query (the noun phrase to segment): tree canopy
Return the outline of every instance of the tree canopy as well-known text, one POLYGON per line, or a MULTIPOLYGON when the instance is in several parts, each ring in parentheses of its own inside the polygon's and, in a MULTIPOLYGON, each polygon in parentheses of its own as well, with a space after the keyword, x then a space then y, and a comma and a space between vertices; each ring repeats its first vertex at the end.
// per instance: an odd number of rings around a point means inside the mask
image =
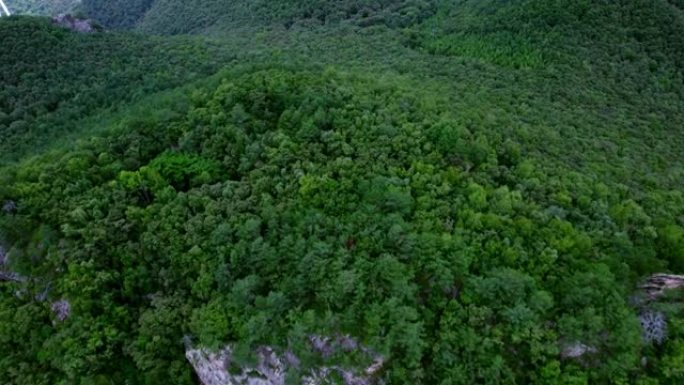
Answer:
MULTIPOLYGON (((37 17, 0 18, 0 34, 14 41, 0 55, 0 270, 20 278, 0 282, 0 367, 0 384, 94 383, 197 383, 183 353, 186 342, 214 349, 230 344, 243 352, 263 345, 309 358, 306 335, 350 335, 388 360, 379 377, 390 384, 675 384, 683 381, 684 339, 682 294, 672 293, 656 303, 636 296, 639 281, 657 272, 684 273, 684 151, 681 128, 684 123, 684 15, 680 1, 451 1, 361 1, 179 2, 169 0, 102 2, 83 0, 82 9, 111 30, 89 35, 76 34, 37 17), (642 336, 646 313, 667 318, 667 337, 655 341, 642 336), (52 310, 59 300, 69 303, 68 318, 52 310)), ((353 365, 360 358, 351 353, 322 358, 330 364, 353 365)))

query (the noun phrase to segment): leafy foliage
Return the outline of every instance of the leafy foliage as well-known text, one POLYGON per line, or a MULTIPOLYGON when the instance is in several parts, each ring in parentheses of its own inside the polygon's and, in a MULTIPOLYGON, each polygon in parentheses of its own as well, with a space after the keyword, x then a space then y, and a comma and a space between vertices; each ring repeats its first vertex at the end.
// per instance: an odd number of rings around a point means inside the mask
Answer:
POLYGON ((280 28, 307 27, 336 24, 342 21, 363 26, 384 25, 391 27, 405 26, 418 21, 430 15, 434 9, 435 0, 390 0, 374 1, 342 0, 291 1, 279 0, 271 1, 261 0, 255 1, 239 0, 235 1, 203 0, 190 2, 177 0, 122 0, 116 1, 84 0, 84 10, 105 25, 116 28, 138 25, 140 29, 147 32, 173 34, 214 30, 229 31, 235 29, 254 29, 277 24, 280 28))
POLYGON ((153 92, 173 87, 216 72, 224 55, 213 55, 210 45, 178 39, 165 40, 135 36, 113 34, 81 35, 53 26, 47 21, 19 17, 6 19, 0 25, 0 34, 8 41, 16 42, 0 51, 0 81, 4 85, 0 91, 0 160, 7 160, 53 141, 59 136, 75 130, 74 121, 95 112, 110 109, 153 92))
POLYGON ((107 28, 116 29, 125 29, 135 26, 144 16, 155 0, 82 0, 79 9, 86 14, 107 28))
MULTIPOLYGON (((656 345, 643 340, 638 309, 629 301, 639 278, 658 271, 682 272, 684 156, 680 130, 684 120, 682 15, 672 0, 589 3, 585 1, 327 2, 209 2, 193 8, 171 0, 159 0, 122 17, 106 12, 109 25, 159 33, 212 32, 212 37, 161 38, 111 33, 78 37, 34 19, 3 19, 0 26, 41 53, 35 66, 4 59, 9 87, 3 100, 5 127, 16 127, 21 116, 25 130, 6 131, 13 141, 2 155, 19 161, 0 168, 0 202, 15 202, 17 208, 0 215, 0 240, 9 251, 10 268, 33 280, 0 284, 0 348, 11 353, 0 359, 0 370, 10 383, 123 383, 194 382, 182 351, 184 338, 212 348, 235 342, 239 351, 268 344, 307 357, 306 335, 351 334, 389 359, 382 376, 392 384, 463 384, 678 383, 682 378, 682 298, 672 298, 656 310, 667 317, 667 339, 656 345), (105 57, 94 55, 51 68, 49 45, 63 40, 66 59, 87 47, 103 48, 122 42, 105 57), (49 300, 68 299, 72 316, 57 323, 48 302, 34 299, 44 292, 49 300), (39 144, 80 125, 79 142, 47 148, 39 144), (169 89, 207 75, 234 56, 239 59, 214 76, 183 88, 169 89), (71 116, 62 109, 31 108, 54 99, 79 109, 71 116), (587 346, 581 357, 565 358, 561 350, 570 345, 587 346), (96 136, 88 132, 94 119, 103 119, 96 136), (122 75, 109 83, 111 69, 121 69, 122 75), (100 71, 87 66, 91 62, 105 63, 100 71), (18 91, 26 83, 33 92, 18 91)), ((342 354, 329 359, 340 365, 355 361, 342 354)))
POLYGON ((595 63, 610 56, 613 62, 624 60, 632 61, 648 58, 655 62, 649 63, 651 71, 665 59, 670 59, 671 70, 682 69, 682 40, 675 35, 684 25, 684 13, 674 9, 665 1, 617 1, 595 6, 591 2, 583 0, 560 1, 518 0, 503 2, 492 0, 479 1, 459 0, 453 4, 443 5, 437 14, 412 30, 410 43, 422 47, 431 53, 471 57, 501 65, 530 69, 556 65, 567 65, 569 60, 578 68, 581 64, 574 61, 578 59, 595 63))

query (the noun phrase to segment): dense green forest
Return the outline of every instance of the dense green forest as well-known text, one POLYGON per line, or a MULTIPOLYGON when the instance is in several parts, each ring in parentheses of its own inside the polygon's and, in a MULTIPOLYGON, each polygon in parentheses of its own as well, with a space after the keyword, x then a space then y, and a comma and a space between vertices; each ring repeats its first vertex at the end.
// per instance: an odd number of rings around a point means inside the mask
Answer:
POLYGON ((437 10, 437 0, 364 0, 360 1, 318 0, 259 0, 255 1, 241 0, 232 1, 210 0, 201 0, 192 2, 173 0, 83 0, 83 8, 104 25, 116 28, 123 26, 136 28, 146 32, 170 34, 205 32, 209 30, 217 30, 233 33, 237 30, 267 28, 275 27, 289 29, 293 27, 302 27, 307 28, 324 25, 330 26, 344 22, 361 26, 384 25, 391 27, 400 27, 415 23, 427 17, 437 10))
POLYGON ((82 0, 80 8, 87 16, 93 18, 107 27, 114 29, 125 29, 133 27, 140 21, 155 0, 82 0))
POLYGON ((76 122, 93 114, 100 119, 105 111, 110 111, 153 92, 176 87, 214 73, 231 57, 229 52, 216 50, 212 44, 179 38, 147 38, 109 33, 86 35, 72 33, 65 29, 53 27, 48 20, 20 18, 10 18, 0 24, 0 34, 7 40, 15 43, 0 51, 0 81, 3 85, 0 91, 0 162, 15 159, 70 133, 76 133, 93 129, 92 124, 76 122))
MULTIPOLYGON (((13 43, 0 50, 0 350, 0 384, 198 384, 184 353, 188 343, 217 350, 229 343, 246 354, 263 345, 308 358, 310 335, 350 335, 388 360, 372 381, 389 384, 680 384, 684 379, 684 294, 672 291, 659 300, 641 297, 638 284, 654 273, 684 274, 684 2, 677 0, 495 0, 271 1, 83 0, 80 10, 108 30, 84 36, 33 17, 0 18, 0 36, 13 43), (642 326, 650 313, 667 320, 661 336, 651 337, 642 326), (68 301, 68 317, 54 310, 57 301, 68 301), (581 346, 582 354, 567 353, 571 346, 581 346)), ((323 358, 325 364, 354 366, 361 358, 351 352, 323 358)), ((321 359, 309 359, 287 377, 293 382, 321 359)))

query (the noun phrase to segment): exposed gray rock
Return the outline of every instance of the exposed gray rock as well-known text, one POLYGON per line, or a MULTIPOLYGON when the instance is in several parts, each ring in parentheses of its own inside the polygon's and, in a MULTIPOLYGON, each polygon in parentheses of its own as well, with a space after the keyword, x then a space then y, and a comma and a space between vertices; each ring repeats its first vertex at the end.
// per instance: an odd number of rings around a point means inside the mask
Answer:
POLYGON ((335 337, 321 336, 310 336, 309 341, 313 350, 325 358, 329 357, 338 352, 350 352, 359 350, 368 355, 374 357, 379 356, 376 353, 364 346, 362 346, 353 338, 347 335, 340 335, 335 337))
MULTIPOLYGON (((257 361, 256 365, 241 368, 236 372, 230 370, 233 357, 233 351, 230 345, 218 351, 212 351, 205 348, 192 348, 188 346, 186 350, 186 357, 194 368, 203 385, 284 385, 286 374, 289 368, 298 369, 301 361, 291 352, 287 351, 281 357, 271 347, 262 347, 256 350, 257 361)), ((342 380, 345 385, 372 385, 376 383, 375 378, 383 367, 385 362, 384 358, 375 356, 371 365, 361 371, 334 366, 314 368, 301 378, 301 384, 306 385, 322 385, 327 383, 331 374, 336 373, 342 380)), ((313 350, 324 357, 328 357, 340 349, 347 352, 363 348, 353 338, 346 336, 334 338, 318 336, 312 336, 309 340, 313 350)))
POLYGON ((5 248, 0 245, 0 281, 24 282, 26 278, 18 274, 9 270, 9 257, 7 252, 5 248))
POLYGON ((70 316, 71 312, 71 307, 70 302, 64 299, 62 299, 52 303, 51 308, 56 317, 57 321, 62 322, 66 320, 70 316))
POLYGON ((7 214, 14 214, 17 209, 17 203, 11 200, 7 200, 9 201, 5 201, 2 207, 2 211, 7 214))
MULTIPOLYGON (((654 302, 666 292, 664 291, 684 287, 684 276, 677 276, 662 274, 658 274, 649 278, 647 282, 640 286, 641 291, 630 298, 630 303, 640 311, 639 320, 641 324, 643 341, 647 344, 659 344, 665 341, 667 337, 667 322, 665 314, 653 309, 654 302)), ((583 359, 587 356, 598 352, 597 347, 589 345, 576 341, 574 342, 562 344, 560 355, 563 359, 583 359)))
POLYGON ((642 328, 642 338, 645 343, 653 343, 660 344, 667 338, 667 324, 665 316, 662 312, 656 311, 648 310, 643 312, 639 317, 642 328))
POLYGON ((661 344, 667 339, 667 319, 665 314, 657 309, 656 303, 669 291, 679 289, 684 289, 684 275, 662 274, 654 274, 646 279, 639 287, 639 290, 629 298, 629 303, 639 311, 639 319, 642 330, 642 339, 645 344, 661 344))
POLYGON ((284 354, 284 359, 287 365, 292 368, 297 369, 299 369, 301 362, 297 356, 292 352, 288 350, 284 354))
POLYGON ((269 347, 262 348, 257 352, 258 358, 258 362, 256 366, 242 368, 240 372, 232 374, 229 370, 233 355, 233 351, 229 346, 217 352, 213 352, 205 348, 195 349, 190 349, 186 351, 186 357, 193 366, 202 384, 207 385, 285 385, 285 373, 287 366, 269 347))
POLYGON ((2 281, 24 282, 25 278, 17 273, 5 271, 0 271, 0 281, 2 281))
POLYGON ((80 19, 73 16, 69 14, 60 14, 52 18, 53 23, 69 29, 76 32, 83 33, 90 33, 97 32, 93 22, 87 19, 80 19))
MULTIPOLYGON (((51 284, 47 283, 46 285, 45 283, 42 290, 34 296, 34 299, 39 302, 43 302, 47 300, 48 299, 51 288, 51 284)), ((39 283, 43 284, 40 280, 33 279, 35 280, 32 280, 36 283, 39 283)))
POLYGON ((675 289, 684 288, 684 276, 680 275, 662 274, 655 274, 648 278, 640 287, 640 288, 650 300, 655 300, 664 295, 666 291, 675 289))
POLYGON ((640 309, 639 319, 642 327, 642 338, 645 343, 650 344, 661 344, 667 337, 667 320, 665 314, 655 309, 654 304, 669 291, 684 288, 684 275, 662 274, 655 274, 651 276, 639 286, 640 293, 633 298, 631 302, 640 309))
POLYGON ((588 354, 592 354, 597 352, 597 348, 578 342, 573 342, 563 346, 561 352, 561 357, 565 359, 575 359, 580 358, 588 354))
POLYGON ((193 366, 202 384, 207 385, 230 385, 239 384, 239 382, 233 382, 233 376, 228 371, 228 367, 232 353, 228 348, 216 352, 212 352, 207 349, 191 349, 186 351, 186 358, 193 366))

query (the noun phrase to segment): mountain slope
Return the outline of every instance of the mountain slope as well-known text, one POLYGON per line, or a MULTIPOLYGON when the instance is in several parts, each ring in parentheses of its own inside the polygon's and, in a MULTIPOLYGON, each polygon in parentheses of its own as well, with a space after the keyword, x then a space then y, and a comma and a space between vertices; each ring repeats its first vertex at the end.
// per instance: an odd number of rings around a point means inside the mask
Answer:
POLYGON ((361 357, 342 352, 321 358, 311 356, 310 336, 350 335, 388 362, 376 379, 392 384, 674 384, 683 381, 684 312, 681 293, 671 293, 662 301, 638 297, 637 282, 656 272, 684 273, 684 87, 682 80, 684 26, 678 1, 557 1, 351 2, 202 2, 201 7, 168 0, 158 0, 123 14, 104 13, 109 26, 161 34, 194 33, 191 37, 152 37, 135 34, 73 35, 33 19, 0 20, 0 26, 20 44, 2 61, 13 91, 4 96, 5 126, 13 128, 17 162, 0 168, 0 245, 5 250, 0 269, 27 279, 0 283, 0 349, 9 353, 0 362, 7 383, 197 383, 184 356, 185 344, 215 349, 230 344, 248 364, 254 349, 266 346, 301 357, 300 370, 288 374, 294 382, 312 366, 355 367, 361 357), (666 339, 652 339, 641 327, 649 319, 667 319, 666 339), (38 145, 41 139, 58 137, 80 123, 76 143, 38 145), (63 299, 70 304, 70 316, 61 321, 51 306, 63 299), (49 101, 62 100, 82 112, 70 115, 49 101), (12 59, 41 53, 34 65, 12 59), (89 46, 110 55, 81 54, 89 46), (65 55, 53 67, 47 63, 61 51, 65 55), (29 78, 31 93, 20 89, 29 78))
POLYGON ((145 32, 169 34, 190 33, 200 33, 208 30, 219 31, 230 31, 236 29, 255 29, 271 26, 283 26, 287 28, 300 26, 307 27, 346 22, 359 25, 386 25, 392 27, 404 26, 418 21, 430 15, 434 11, 436 1, 432 0, 335 1, 329 0, 305 1, 266 1, 262 0, 254 1, 238 0, 234 1, 203 0, 191 2, 175 0, 145 0, 139 1, 122 0, 116 1, 84 0, 83 7, 89 15, 109 27, 135 26, 145 32))
POLYGON ((144 16, 148 9, 151 7, 155 0, 82 0, 79 9, 105 27, 113 29, 125 29, 134 27, 144 16))
POLYGON ((76 120, 88 115, 99 113, 153 92, 173 87, 214 73, 227 59, 209 45, 177 39, 166 40, 114 34, 80 35, 52 25, 49 21, 19 17, 5 20, 0 25, 0 34, 14 43, 0 51, 0 81, 3 85, 0 94, 0 161, 15 159, 51 142, 60 136, 77 130, 76 120))
MULTIPOLYGON (((415 30, 422 33, 423 43, 415 42, 433 53, 467 56, 479 53, 486 60, 492 60, 501 65, 517 63, 506 63, 512 59, 528 67, 557 64, 573 60, 588 60, 594 63, 631 60, 648 57, 649 52, 672 60, 677 71, 684 66, 682 40, 677 34, 684 26, 684 14, 667 1, 616 1, 597 6, 582 0, 559 1, 521 0, 508 2, 460 0, 449 6, 442 6, 438 15, 428 20, 415 30)), ((649 58, 658 61, 658 56, 649 58)), ((572 62, 576 69, 578 63, 572 62)))

